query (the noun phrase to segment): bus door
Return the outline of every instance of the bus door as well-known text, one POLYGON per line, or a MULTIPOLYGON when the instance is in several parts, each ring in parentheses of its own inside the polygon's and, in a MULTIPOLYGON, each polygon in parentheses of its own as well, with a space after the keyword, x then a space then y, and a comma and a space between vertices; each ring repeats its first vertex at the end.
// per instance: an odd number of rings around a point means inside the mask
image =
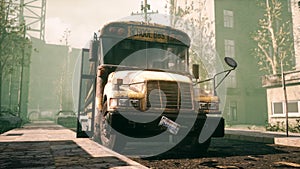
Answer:
POLYGON ((95 115, 94 111, 95 107, 95 89, 96 65, 96 61, 90 58, 89 49, 82 49, 81 64, 80 77, 78 107, 77 134, 77 138, 81 138, 92 137, 94 128, 94 122, 93 120, 95 115))

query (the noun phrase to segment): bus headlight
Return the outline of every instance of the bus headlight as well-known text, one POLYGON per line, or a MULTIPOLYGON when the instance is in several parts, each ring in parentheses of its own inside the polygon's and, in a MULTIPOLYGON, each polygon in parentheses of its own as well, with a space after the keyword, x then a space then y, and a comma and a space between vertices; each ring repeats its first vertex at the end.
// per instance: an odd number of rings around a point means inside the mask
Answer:
POLYGON ((142 92, 144 88, 145 84, 144 82, 140 82, 142 83, 137 83, 131 84, 129 85, 129 89, 136 92, 142 92))
POLYGON ((219 103, 215 102, 200 102, 199 105, 199 110, 218 110, 219 108, 219 103))
POLYGON ((118 102, 118 106, 123 107, 129 106, 128 105, 128 99, 119 99, 118 102))
POLYGON ((135 99, 119 98, 111 98, 110 101, 110 108, 114 109, 120 107, 124 107, 122 108, 126 107, 131 108, 129 107, 140 108, 140 101, 139 99, 135 99))
POLYGON ((111 109, 113 109, 117 108, 118 104, 118 99, 114 98, 111 98, 110 100, 110 104, 109 105, 111 109))
POLYGON ((138 109, 140 108, 140 100, 138 99, 130 99, 130 105, 131 103, 130 107, 131 106, 138 109))

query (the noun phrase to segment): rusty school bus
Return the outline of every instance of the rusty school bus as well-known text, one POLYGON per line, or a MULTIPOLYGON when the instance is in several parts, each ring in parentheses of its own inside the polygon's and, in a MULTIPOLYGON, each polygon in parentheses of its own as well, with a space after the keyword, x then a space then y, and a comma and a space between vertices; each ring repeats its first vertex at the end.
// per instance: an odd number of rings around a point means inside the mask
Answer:
POLYGON ((89 49, 83 49, 82 56, 82 61, 78 121, 78 137, 85 135, 91 137, 105 146, 112 149, 117 150, 122 149, 126 144, 127 139, 124 137, 135 138, 146 138, 161 135, 162 140, 169 140, 170 136, 179 138, 176 144, 181 145, 188 144, 190 148, 201 152, 206 151, 210 143, 211 137, 222 137, 224 134, 224 118, 218 117, 217 124, 208 129, 212 130, 210 136, 204 141, 199 143, 199 136, 203 129, 209 112, 210 107, 203 108, 203 104, 212 105, 208 103, 213 100, 215 104, 218 104, 217 96, 203 96, 195 95, 193 84, 194 76, 189 73, 189 55, 190 39, 188 35, 181 31, 167 26, 138 22, 113 22, 104 26, 100 31, 98 35, 95 34, 89 49), (202 107, 198 108, 200 103, 202 107))

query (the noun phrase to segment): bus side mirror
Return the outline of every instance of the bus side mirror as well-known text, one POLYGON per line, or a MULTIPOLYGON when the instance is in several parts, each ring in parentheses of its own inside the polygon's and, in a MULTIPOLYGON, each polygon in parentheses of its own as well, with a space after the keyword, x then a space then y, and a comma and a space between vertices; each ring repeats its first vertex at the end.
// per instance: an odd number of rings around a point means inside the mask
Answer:
POLYGON ((193 64, 192 67, 192 72, 195 79, 199 79, 199 65, 197 64, 193 64))
POLYGON ((90 41, 90 48, 89 57, 89 61, 93 62, 97 61, 98 57, 98 51, 99 45, 99 41, 96 33, 94 33, 94 39, 90 41))

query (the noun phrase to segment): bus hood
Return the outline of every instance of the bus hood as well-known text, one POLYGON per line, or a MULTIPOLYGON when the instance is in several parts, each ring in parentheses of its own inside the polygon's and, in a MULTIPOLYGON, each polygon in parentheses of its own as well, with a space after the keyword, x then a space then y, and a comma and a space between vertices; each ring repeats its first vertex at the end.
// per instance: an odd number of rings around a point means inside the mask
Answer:
POLYGON ((111 73, 108 80, 114 84, 117 84, 117 80, 122 78, 123 84, 141 83, 142 82, 155 80, 162 81, 173 81, 187 83, 192 83, 191 79, 187 76, 182 75, 173 73, 157 71, 140 70, 137 70, 133 71, 119 71, 111 73))

